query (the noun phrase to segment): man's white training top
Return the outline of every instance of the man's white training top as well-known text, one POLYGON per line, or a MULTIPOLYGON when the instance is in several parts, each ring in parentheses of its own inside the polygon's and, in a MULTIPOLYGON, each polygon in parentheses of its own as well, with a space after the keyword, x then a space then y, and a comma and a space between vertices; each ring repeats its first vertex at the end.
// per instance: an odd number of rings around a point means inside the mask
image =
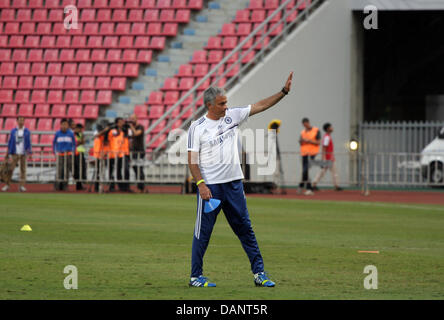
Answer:
POLYGON ((198 163, 202 176, 206 184, 215 184, 224 183, 245 178, 240 165, 239 155, 241 148, 239 137, 239 127, 243 122, 247 120, 251 109, 251 105, 241 107, 227 108, 225 117, 215 120, 211 120, 206 115, 193 122, 188 131, 188 145, 187 150, 200 153, 198 163))

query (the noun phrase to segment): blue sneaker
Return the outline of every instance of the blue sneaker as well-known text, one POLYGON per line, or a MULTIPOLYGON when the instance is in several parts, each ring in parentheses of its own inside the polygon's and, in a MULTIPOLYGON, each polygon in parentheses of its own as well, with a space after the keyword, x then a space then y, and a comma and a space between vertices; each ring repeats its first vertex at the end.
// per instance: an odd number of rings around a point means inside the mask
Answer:
POLYGON ((274 287, 275 285, 275 283, 269 279, 266 273, 264 272, 262 272, 255 275, 255 277, 254 282, 256 286, 265 287, 274 287))
POLYGON ((208 282, 208 279, 205 277, 201 275, 197 279, 193 280, 190 280, 189 285, 191 287, 216 287, 216 284, 214 283, 208 282))

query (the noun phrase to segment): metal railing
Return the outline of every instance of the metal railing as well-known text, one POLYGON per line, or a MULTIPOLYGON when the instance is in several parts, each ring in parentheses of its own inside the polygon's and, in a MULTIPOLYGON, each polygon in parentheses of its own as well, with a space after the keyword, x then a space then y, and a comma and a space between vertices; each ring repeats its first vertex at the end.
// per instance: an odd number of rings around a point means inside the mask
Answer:
MULTIPOLYGON (((205 81, 214 75, 216 76, 210 85, 215 85, 236 67, 240 67, 236 75, 227 80, 225 87, 228 88, 247 72, 251 66, 264 58, 266 52, 274 45, 288 35, 290 29, 302 20, 307 18, 313 8, 324 2, 326 0, 298 0, 294 7, 287 11, 287 6, 293 0, 288 0, 283 3, 259 25, 227 55, 172 106, 158 119, 147 129, 147 134, 151 133, 159 124, 170 116, 175 109, 179 108, 186 99, 193 95, 205 81), (218 73, 219 68, 229 61, 238 52, 237 62, 233 63, 222 73, 218 73), (282 25, 283 29, 281 33, 271 39, 268 43, 263 43, 278 26, 282 25), (261 49, 255 54, 253 59, 244 64, 242 62, 248 55, 251 52, 261 44, 261 49), (293 21, 287 23, 287 18, 295 12, 303 4, 305 4, 305 9, 301 11, 293 21), (281 18, 270 28, 266 31, 263 31, 265 28, 280 11, 282 13, 281 18), (245 45, 256 37, 262 31, 259 40, 253 41, 253 43, 248 50, 242 50, 245 45)), ((169 132, 175 122, 196 105, 198 101, 203 98, 203 92, 200 92, 189 105, 183 108, 176 117, 170 118, 166 126, 159 131, 147 144, 147 148, 151 145, 166 132, 169 132)), ((183 122, 180 128, 183 129, 188 127, 194 117, 190 117, 183 122)), ((152 151, 155 155, 167 142, 167 138, 152 151)), ((199 115, 205 110, 205 106, 200 106, 194 113, 195 117, 199 115)))

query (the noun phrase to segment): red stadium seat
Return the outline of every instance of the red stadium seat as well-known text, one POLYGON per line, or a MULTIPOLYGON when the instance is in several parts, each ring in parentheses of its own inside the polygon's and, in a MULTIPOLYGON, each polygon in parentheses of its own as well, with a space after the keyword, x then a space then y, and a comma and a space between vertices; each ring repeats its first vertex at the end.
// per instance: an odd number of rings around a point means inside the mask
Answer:
POLYGON ((27 57, 27 50, 25 49, 14 49, 12 56, 12 61, 19 62, 25 62, 28 60, 27 57))
POLYGON ((24 21, 30 21, 31 19, 31 10, 27 8, 25 9, 21 9, 17 10, 17 18, 16 16, 17 21, 23 22, 24 21))
POLYGON ((271 36, 276 36, 280 34, 283 30, 283 24, 281 23, 274 23, 270 25, 270 29, 268 30, 273 30, 268 34, 271 36))
POLYGON ((43 59, 44 61, 49 62, 54 62, 58 61, 59 51, 56 49, 46 49, 44 52, 43 59))
POLYGON ((124 64, 120 63, 112 63, 110 66, 109 71, 109 75, 112 76, 122 76, 124 71, 123 72, 124 64))
POLYGON ((35 78, 34 85, 34 89, 45 89, 49 88, 49 77, 43 76, 38 76, 35 78))
POLYGON ((151 105, 162 105, 163 103, 163 93, 158 91, 154 91, 150 93, 147 103, 151 105))
POLYGON ((36 104, 39 103, 46 103, 46 91, 44 90, 33 90, 31 98, 31 102, 36 104))
MULTIPOLYGON (((101 36, 90 36, 88 40, 88 42, 87 46, 90 48, 102 48, 102 44, 105 48, 105 44, 103 42, 103 37, 101 36)), ((73 41, 73 46, 80 47, 85 47, 83 44, 75 45, 73 41)), ((77 40, 77 38, 81 39, 78 37, 76 37, 77 40)))
POLYGON ((41 38, 40 47, 43 48, 52 48, 56 47, 56 38, 58 37, 52 36, 42 36, 41 38))
POLYGON ((121 52, 123 52, 119 49, 111 49, 107 51, 107 56, 106 60, 110 62, 120 62, 121 60, 121 52))
POLYGON ((84 118, 89 119, 94 119, 98 118, 99 108, 97 105, 86 105, 84 109, 83 116, 84 118))
POLYGON ((149 43, 150 39, 148 36, 136 36, 135 42, 134 44, 134 48, 136 48, 145 49, 149 47, 149 43))
POLYGON ((189 62, 192 64, 202 63, 206 63, 207 61, 206 62, 207 51, 203 50, 196 50, 193 54, 192 60, 189 62))
POLYGON ((143 21, 143 10, 139 9, 132 9, 129 11, 128 20, 129 21, 134 22, 138 22, 143 21))
MULTIPOLYGON (((136 50, 129 49, 125 49, 124 51, 123 49, 123 55, 121 61, 124 62, 135 62, 137 58, 138 51, 136 50)), ((142 51, 144 50, 139 50, 142 51)))
POLYGON ((65 90, 65 94, 64 101, 66 103, 78 103, 79 99, 79 91, 77 90, 67 90, 66 92, 65 90))
POLYGON ((214 36, 216 37, 209 37, 207 44, 205 47, 205 49, 221 49, 222 45, 221 44, 222 42, 222 38, 220 37, 214 36))
POLYGON ((126 89, 126 78, 125 78, 116 77, 112 79, 111 84, 111 89, 114 90, 121 91, 125 91, 126 89))
POLYGON ((248 8, 253 10, 256 9, 262 9, 263 7, 263 0, 250 0, 249 6, 248 8))
POLYGON ((138 77, 139 73, 139 64, 135 64, 127 63, 125 66, 124 70, 123 75, 127 77, 138 77))
POLYGON ((263 40, 259 40, 262 38, 259 36, 255 38, 255 43, 257 43, 257 45, 255 47, 256 51, 257 50, 263 49, 262 48, 267 46, 270 40, 270 38, 269 37, 265 37, 263 40))
MULTIPOLYGON (((57 118, 54 120, 53 127, 52 131, 56 131, 60 129, 61 120, 62 120, 61 118, 57 118)), ((48 150, 49 152, 49 149, 48 150)))
POLYGON ((177 91, 167 91, 164 98, 164 104, 168 105, 172 105, 176 103, 178 101, 179 97, 179 92, 177 91))
POLYGON ((232 77, 236 76, 239 72, 240 68, 240 65, 238 64, 229 64, 226 66, 226 70, 229 70, 227 74, 226 73, 226 77, 232 77), (229 69, 230 67, 231 69, 231 70, 229 69))
POLYGON ((68 106, 67 117, 72 118, 82 118, 82 113, 83 109, 82 105, 72 104, 68 106))
POLYGON ((79 88, 80 77, 78 76, 69 76, 65 78, 66 80, 65 79, 64 89, 67 90, 71 89, 75 90, 79 88))
MULTIPOLYGON (((83 33, 88 36, 93 35, 98 35, 99 33, 99 24, 97 23, 85 23, 84 29, 83 33)), ((102 34, 101 32, 100 34, 102 34)))
POLYGON ((116 35, 116 33, 114 31, 115 24, 113 23, 102 23, 100 26, 100 30, 99 34, 104 35, 116 35))
MULTIPOLYGON (((175 10, 173 9, 163 9, 160 14, 159 21, 164 22, 175 22, 175 10)), ((18 31, 18 27, 17 25, 17 29, 18 31)))
POLYGON ((175 76, 176 77, 191 77, 193 74, 193 66, 189 64, 184 64, 180 66, 178 72, 175 76))
POLYGON ((31 49, 29 52, 28 61, 31 62, 36 62, 43 61, 43 50, 41 49, 31 49))
MULTIPOLYGON (((192 103, 194 99, 194 94, 189 94, 181 103, 181 105, 187 105, 192 104, 192 103)), ((181 98, 187 94, 187 91, 182 91, 181 97, 179 98, 181 98)))
MULTIPOLYGON (((137 57, 136 61, 139 63, 144 63, 148 64, 151 63, 152 57, 152 51, 150 50, 139 50, 138 54, 137 52, 137 57)), ((124 61, 127 62, 132 62, 130 61, 124 61)))
MULTIPOLYGON (((233 54, 226 62, 227 64, 232 63, 233 63, 237 62, 239 57, 239 53, 237 52, 233 54)), ((226 52, 225 50, 225 57, 229 55, 232 51, 231 50, 227 50, 226 52)))
MULTIPOLYGON (((282 11, 279 11, 269 22, 269 23, 278 22, 282 17, 282 11)), ((274 13, 274 10, 269 10, 267 13, 267 18, 272 14, 274 13)))
POLYGON ((241 9, 236 12, 235 20, 234 18, 233 22, 240 23, 245 22, 249 22, 250 10, 246 9, 241 9))
POLYGON ((20 33, 24 35, 32 35, 36 33, 40 35, 45 35, 51 34, 51 28, 50 24, 46 23, 38 27, 37 32, 36 29, 36 24, 33 22, 23 22, 21 25, 20 33))
POLYGON ((0 61, 9 61, 11 58, 11 49, 0 49, 0 61))
POLYGON ((260 23, 264 21, 265 20, 265 16, 266 12, 265 10, 254 10, 251 14, 250 22, 256 23, 260 23))
POLYGON ((115 36, 105 36, 103 43, 103 47, 106 48, 116 48, 118 47, 119 37, 115 36))
POLYGON ((156 23, 149 23, 148 26, 147 31, 147 35, 154 36, 158 36, 162 35, 162 24, 160 23, 154 22, 156 23))
POLYGON ((96 102, 95 97, 96 95, 96 91, 92 90, 84 90, 86 91, 82 91, 81 96, 80 103, 83 104, 93 104, 96 102))
POLYGON ((124 0, 109 0, 109 7, 114 8, 123 8, 124 6, 124 0))
MULTIPOLYGON (((62 63, 49 63, 47 69, 47 74, 50 76, 54 76, 61 75, 62 73, 62 63)), ((73 68, 75 69, 71 72, 75 73, 76 72, 76 68, 73 68)))
POLYGON ((36 106, 34 116, 38 118, 44 117, 48 117, 49 115, 49 111, 50 107, 49 104, 36 104, 36 106))
POLYGON ((165 36, 175 37, 177 35, 178 31, 178 27, 177 23, 165 23, 163 29, 162 35, 165 36))
MULTIPOLYGON (((207 89, 209 87, 210 83, 210 79, 206 79, 198 88, 198 91, 202 91, 207 89)), ((196 80, 196 84, 201 80, 203 79, 201 78, 197 78, 196 80)))
POLYGON ((134 109, 134 113, 138 118, 139 119, 144 119, 148 118, 147 106, 145 105, 136 105, 134 109))
POLYGON ((126 7, 129 8, 139 8, 140 6, 140 0, 126 0, 126 7))
POLYGON ((175 22, 178 23, 189 23, 190 19, 190 10, 186 9, 181 9, 176 11, 175 22))
POLYGON ((106 50, 99 49, 95 49, 93 50, 92 51, 90 61, 99 62, 104 62, 105 60, 105 58, 106 50))
POLYGON ((19 34, 19 30, 20 24, 17 22, 7 22, 4 29, 4 33, 7 34, 19 34))
POLYGON ((31 74, 32 75, 36 75, 34 76, 41 75, 45 75, 46 73, 46 63, 32 63, 31 74))
MULTIPOLYGON (((249 52, 244 56, 243 57, 241 62, 244 63, 244 64, 249 62, 254 59, 255 54, 254 50, 253 50, 249 52)), ((244 52, 241 54, 244 55, 244 52)))
POLYGON ((227 50, 228 49, 233 49, 237 46, 238 42, 238 38, 236 37, 225 37, 223 41, 223 49, 227 50))
MULTIPOLYGON (((78 64, 74 63, 65 63, 63 66, 62 74, 66 76, 72 76, 77 75, 77 68, 78 64)), ((86 72, 85 69, 88 64, 82 63, 80 64, 79 65, 79 74, 86 72)))
POLYGON ((203 0, 189 0, 188 4, 188 8, 190 9, 197 10, 201 10, 203 7, 203 0))
POLYGON ((49 11, 48 20, 46 21, 55 22, 59 22, 64 20, 64 14, 63 10, 59 9, 53 9, 49 11))
MULTIPOLYGON (((57 38, 55 46, 59 48, 70 48, 71 46, 71 36, 57 36, 57 38)), ((78 47, 77 43, 79 37, 75 37, 73 40, 73 47, 78 47), (76 41, 76 42, 74 41, 75 39, 76 41)))
POLYGON ((6 89, 16 89, 17 87, 18 77, 16 76, 8 76, 3 79, 3 83, 1 87, 1 88, 6 89))
POLYGON ((51 131, 52 129, 52 119, 48 118, 47 119, 43 118, 39 120, 37 126, 37 131, 51 131))
POLYGON ((187 4, 187 0, 173 0, 172 5, 171 7, 175 9, 186 9, 188 7, 187 4))
POLYGON ((220 34, 222 36, 232 36, 236 35, 236 25, 233 23, 227 23, 223 24, 220 34))
POLYGON ((4 76, 9 75, 14 75, 15 71, 14 72, 15 67, 15 63, 3 62, 2 61, 0 69, 0 73, 4 76))
POLYGON ((149 48, 157 50, 162 50, 165 48, 165 44, 166 40, 165 37, 161 36, 155 36, 151 38, 151 42, 149 48))
POLYGON ((171 4, 171 0, 157 0, 157 7, 161 9, 167 9, 172 7, 171 4))
POLYGON ((252 25, 249 23, 241 23, 238 25, 237 34, 239 36, 248 36, 252 31, 252 25))
POLYGON ((157 119, 161 117, 164 113, 165 109, 163 105, 153 105, 149 107, 149 113, 148 118, 151 119, 157 119))
MULTIPOLYGON (((65 28, 64 23, 53 23, 52 32, 53 35, 66 35, 68 32, 69 31, 65 28)), ((77 25, 80 27, 80 24, 77 25)))
POLYGON ((91 8, 92 6, 92 0, 78 0, 77 7, 80 8, 91 8))
POLYGON ((18 116, 29 117, 33 117, 33 111, 34 105, 32 104, 21 104, 18 111, 18 116))
POLYGON ((51 111, 51 117, 58 118, 64 118, 66 115, 66 104, 54 104, 51 111))
POLYGON ((6 118, 4 122, 4 126, 3 130, 7 130, 9 131, 11 130, 17 126, 16 118, 6 118))
POLYGON ((179 90, 184 91, 190 90, 193 87, 194 83, 194 78, 190 77, 192 78, 181 78, 180 81, 179 90))
POLYGON ((1 116, 4 117, 13 117, 17 116, 17 104, 4 104, 2 109, 1 116))
MULTIPOLYGON (((98 9, 96 18, 96 22, 108 22, 112 21, 111 15, 112 11, 111 9, 103 8, 102 9, 98 9)), ((122 11, 123 10, 119 10, 119 14, 117 14, 117 16, 121 15, 122 11)), ((125 20, 126 18, 126 11, 125 13, 125 20)))
MULTIPOLYGON (((96 81, 95 89, 97 90, 98 89, 106 90, 110 89, 111 82, 111 78, 109 77, 98 77, 96 81)), ((91 86, 90 87, 91 89, 91 86)))
POLYGON ((96 102, 96 103, 101 104, 111 104, 112 100, 112 91, 98 91, 96 102))
MULTIPOLYGON (((20 90, 16 91, 14 102, 19 103, 27 103, 31 100, 29 100, 30 96, 30 91, 28 90, 20 90)), ((34 92, 36 92, 35 90, 34 92)))
POLYGON ((112 21, 117 22, 126 22, 127 20, 127 10, 115 9, 117 10, 114 10, 112 18, 112 21))
POLYGON ((30 130, 32 131, 35 130, 36 126, 36 119, 34 118, 29 118, 25 119, 25 124, 24 122, 25 127, 26 127, 30 130))
POLYGON ((30 73, 31 64, 29 63, 17 63, 16 66, 16 74, 19 75, 29 75, 30 73))
POLYGON ((40 138, 40 144, 47 145, 52 145, 54 139, 54 135, 52 134, 42 134, 40 138))
MULTIPOLYGON (((78 64, 78 70, 76 74, 80 76, 88 76, 92 75, 93 71, 93 64, 91 63, 82 63, 78 64)), ((72 75, 74 75, 73 73, 72 75)))
POLYGON ((118 23, 116 27, 115 33, 113 34, 118 35, 129 35, 130 33, 131 24, 129 23, 118 23))
POLYGON ((134 38, 133 36, 123 36, 119 37, 119 43, 118 47, 123 48, 133 48, 134 38))
POLYGON ((48 92, 48 95, 47 102, 51 104, 59 104, 63 102, 63 91, 59 90, 52 90, 48 92))
POLYGON ((164 84, 164 86, 160 89, 163 90, 178 90, 178 79, 176 78, 166 78, 164 84))
POLYGON ((223 58, 223 51, 221 50, 213 50, 209 52, 208 57, 208 63, 216 63, 220 62, 223 58))
POLYGON ((194 70, 193 76, 196 77, 202 77, 204 76, 208 73, 209 69, 209 68, 208 64, 196 64, 194 70))
POLYGON ((106 63, 96 63, 94 64, 93 75, 96 76, 107 76, 108 74, 108 64, 106 63))
POLYGON ((52 76, 51 79, 49 87, 51 89, 64 89, 65 77, 63 76, 52 76))
POLYGON ((267 30, 267 25, 265 25, 262 27, 261 28, 260 25, 262 23, 256 23, 253 25, 253 29, 254 31, 260 27, 260 28, 257 32, 256 35, 256 36, 263 35, 267 30))

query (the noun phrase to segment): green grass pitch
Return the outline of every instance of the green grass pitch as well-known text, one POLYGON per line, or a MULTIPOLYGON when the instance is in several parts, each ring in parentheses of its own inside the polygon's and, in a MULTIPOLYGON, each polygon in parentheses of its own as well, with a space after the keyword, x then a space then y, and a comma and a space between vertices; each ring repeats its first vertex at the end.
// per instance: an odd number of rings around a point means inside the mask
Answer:
POLYGON ((204 261, 205 274, 217 284, 217 288, 188 288, 191 247, 195 218, 195 196, 168 195, 18 194, 0 194, 0 299, 444 299, 444 210, 443 206, 375 203, 334 202, 254 198, 247 198, 250 215, 264 260, 266 269, 277 284, 275 288, 254 288, 249 262, 237 238, 230 229, 222 212, 219 216, 204 261), (78 271, 78 290, 66 290, 62 284, 66 275, 63 271, 66 265, 75 265, 78 271), (364 289, 365 265, 376 265, 378 273, 378 290, 364 289), (358 254, 357 250, 379 250, 380 254, 358 254), (19 232, 24 224, 32 226, 33 232, 19 232))

